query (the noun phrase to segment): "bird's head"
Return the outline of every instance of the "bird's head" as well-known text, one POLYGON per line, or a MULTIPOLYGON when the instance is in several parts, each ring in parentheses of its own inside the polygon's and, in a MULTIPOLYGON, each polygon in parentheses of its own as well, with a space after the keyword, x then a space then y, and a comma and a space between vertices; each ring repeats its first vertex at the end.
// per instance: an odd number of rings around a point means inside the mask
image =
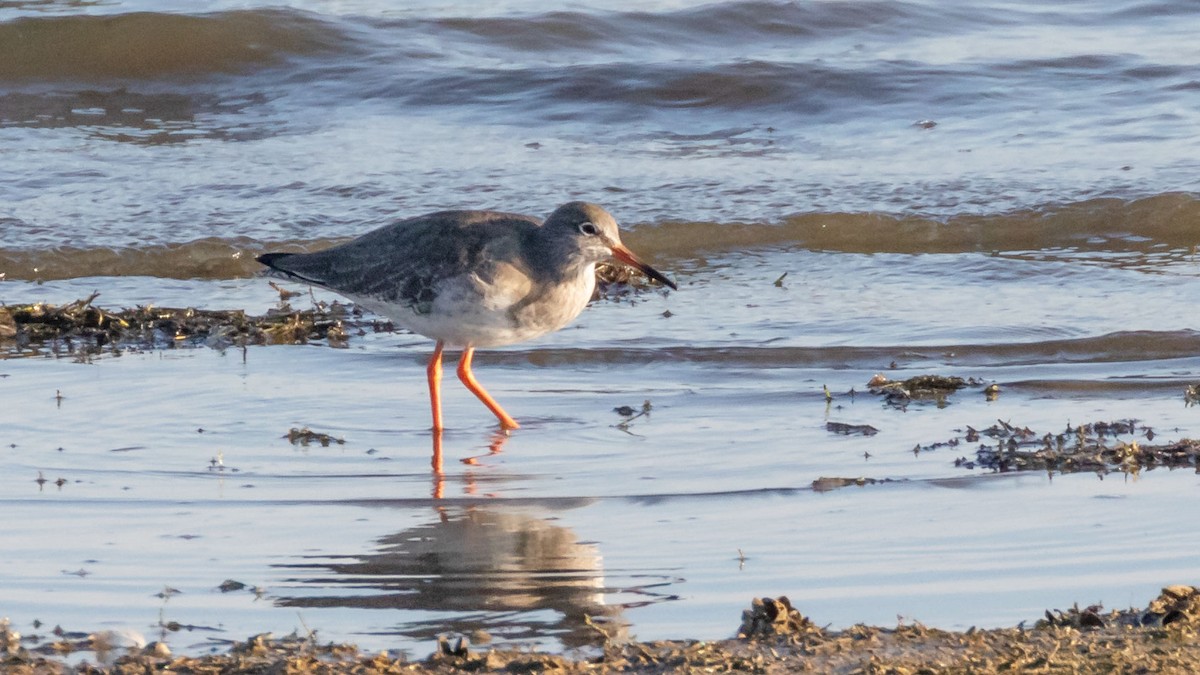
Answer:
POLYGON ((597 204, 577 201, 564 204, 551 213, 542 226, 545 232, 559 243, 572 247, 582 259, 589 263, 599 262, 612 257, 639 270, 647 276, 677 291, 676 284, 652 267, 642 261, 621 242, 618 224, 611 214, 597 204))

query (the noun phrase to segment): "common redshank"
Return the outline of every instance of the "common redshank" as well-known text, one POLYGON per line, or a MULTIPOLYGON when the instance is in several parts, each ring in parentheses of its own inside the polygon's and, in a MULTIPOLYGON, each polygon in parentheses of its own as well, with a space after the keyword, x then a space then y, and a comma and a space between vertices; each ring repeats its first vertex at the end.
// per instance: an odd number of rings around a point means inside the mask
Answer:
POLYGON ((406 219, 382 227, 339 246, 309 254, 267 253, 256 258, 279 276, 334 291, 412 331, 437 341, 427 369, 434 432, 443 430, 440 390, 443 350, 447 347, 462 349, 457 371, 459 379, 497 418, 504 431, 520 427, 474 378, 471 365, 475 348, 506 345, 526 340, 563 328, 580 314, 594 293, 596 263, 613 257, 674 290, 677 285, 640 259, 621 243, 617 221, 603 207, 587 202, 570 202, 556 209, 544 222, 530 216, 486 211, 444 211, 406 219))

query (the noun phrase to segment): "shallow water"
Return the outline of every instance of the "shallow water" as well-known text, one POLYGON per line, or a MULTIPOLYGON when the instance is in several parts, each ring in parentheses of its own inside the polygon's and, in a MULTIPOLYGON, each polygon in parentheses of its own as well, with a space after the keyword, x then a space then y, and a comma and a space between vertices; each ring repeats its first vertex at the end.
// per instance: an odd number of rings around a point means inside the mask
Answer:
MULTIPOLYGON (((1163 439, 1197 435, 1197 416, 1181 397, 1200 364, 1200 336, 1184 320, 1135 311, 1140 297, 1196 294, 1197 276, 983 257, 960 264, 952 283, 932 272, 940 256, 765 251, 681 274, 681 292, 592 305, 574 327, 527 345, 482 353, 476 365, 481 378, 523 425, 494 452, 491 414, 457 386, 446 391, 446 474, 432 474, 423 369, 429 342, 403 334, 367 334, 342 351, 319 345, 128 352, 80 363, 71 357, 37 356, 3 361, 0 395, 6 403, 3 493, 13 548, 5 564, 9 615, 78 626, 119 625, 150 633, 158 618, 209 629, 169 637, 174 646, 192 651, 258 631, 315 628, 322 637, 423 653, 437 632, 486 630, 497 638, 554 647, 586 645, 595 636, 582 616, 608 617, 639 638, 728 636, 749 596, 786 593, 823 623, 890 622, 899 614, 939 626, 1001 625, 1036 619, 1047 606, 1100 602, 1113 606, 1141 603, 1161 584, 1190 580, 1198 550, 1175 516, 1199 498, 1194 472, 1154 470, 1139 476, 995 476, 954 466, 973 446, 912 452, 1002 419, 1043 432, 1087 421, 1139 418, 1163 439), (1001 383, 1000 399, 988 401, 977 388, 899 411, 863 391, 876 371, 895 377, 934 371, 1001 383), (1124 294, 1088 301, 1096 274, 1147 275, 1124 294), (283 436, 303 426, 344 439, 346 444, 294 446, 283 436), (899 481, 823 492, 812 489, 819 477, 862 477, 899 481), (1051 267, 1058 287, 1038 296, 1037 274, 997 266, 1051 267), (826 430, 826 421, 873 425, 877 436, 843 436, 826 430), (777 289, 773 272, 800 260, 806 271, 777 289), (654 407, 623 430, 614 407, 654 407), (264 589, 264 596, 216 590, 227 578, 264 589), (1000 299, 970 315, 959 310, 984 290, 1000 299), (817 282, 833 272, 858 283, 843 290, 817 282), (154 596, 166 586, 183 592, 164 601, 154 596)), ((22 295, 62 302, 102 287, 116 306, 207 297, 216 305, 264 311, 276 294, 262 281, 164 281, 146 278, 86 278, 38 285, 7 282, 22 295)))
POLYGON ((344 351, 321 345, 121 352, 84 359, 50 349, 0 361, 0 612, 29 634, 35 619, 72 630, 127 627, 154 637, 161 620, 191 627, 166 637, 176 651, 199 652, 261 631, 317 630, 320 637, 425 655, 436 633, 486 630, 498 640, 562 649, 596 642, 585 615, 639 638, 730 636, 751 596, 786 594, 819 624, 890 623, 899 615, 942 627, 1011 625, 1073 603, 1142 604, 1163 585, 1194 582, 1200 546, 1179 519, 1200 501, 1195 472, 1156 470, 1136 475, 994 475, 954 466, 974 445, 913 451, 1004 420, 1047 433, 1082 423, 1133 418, 1159 442, 1200 435, 1200 410, 1182 399, 1200 369, 1200 285, 1195 6, 1187 2, 957 5, 940 2, 653 3, 636 12, 598 0, 558 9, 533 0, 477 7, 449 2, 391 5, 365 1, 262 7, 244 3, 0 3, 0 302, 69 302, 93 293, 106 309, 150 304, 264 312, 278 301, 252 260, 263 249, 318 249, 399 217, 445 208, 482 207, 542 214, 573 197, 603 202, 625 225, 629 245, 677 281, 681 289, 597 302, 568 330, 477 357, 478 376, 524 426, 499 444, 490 414, 458 386, 446 388, 446 474, 433 474, 424 373, 429 341, 399 332, 357 336, 344 351), (900 411, 864 391, 878 372, 896 378, 932 372, 999 383, 1001 396, 989 402, 977 387, 900 411), (298 426, 333 435, 345 444, 293 446, 284 436, 298 426), (820 477, 867 477, 887 482, 819 491, 820 477), (826 422, 875 426, 875 436, 834 434, 826 422), (616 406, 653 407, 623 428, 616 406), (221 592, 226 579, 262 589, 221 592))

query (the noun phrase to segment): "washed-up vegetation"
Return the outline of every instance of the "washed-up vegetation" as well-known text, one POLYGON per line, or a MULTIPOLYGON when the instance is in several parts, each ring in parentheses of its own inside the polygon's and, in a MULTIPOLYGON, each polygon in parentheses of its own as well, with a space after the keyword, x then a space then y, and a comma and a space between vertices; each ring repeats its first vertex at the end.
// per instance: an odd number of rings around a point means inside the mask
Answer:
POLYGON ((1134 419, 1110 421, 1100 421, 1076 426, 1068 425, 1059 432, 1042 432, 1001 420, 984 429, 966 428, 959 437, 943 442, 915 448, 917 452, 933 450, 942 447, 957 447, 964 443, 977 445, 973 457, 961 456, 954 462, 958 467, 1003 472, 1039 470, 1054 473, 1094 472, 1101 474, 1116 472, 1132 474, 1156 468, 1197 468, 1200 455, 1200 441, 1186 438, 1163 443, 1153 443, 1157 436, 1153 430, 1134 419))
POLYGON ((891 380, 878 373, 867 384, 868 391, 882 398, 885 404, 900 409, 906 408, 910 403, 919 402, 932 403, 941 408, 949 404, 949 395, 968 387, 979 387, 988 397, 995 397, 999 391, 998 386, 974 378, 966 379, 957 376, 921 375, 901 380, 891 380))
MULTIPOLYGON (((1092 472, 1102 474, 1117 472, 1132 474, 1161 467, 1200 469, 1200 441, 1186 438, 1167 442, 1154 442, 1157 435, 1152 428, 1132 419, 1074 424, 1067 423, 1061 431, 1036 431, 1030 427, 1001 420, 981 429, 967 426, 946 440, 917 445, 911 449, 915 455, 948 449, 959 452, 972 447, 974 453, 957 456, 955 466, 967 469, 979 469, 1002 473, 1018 471, 1043 471, 1051 473, 1092 472)), ((868 391, 883 398, 886 405, 902 409, 914 401, 933 402, 941 408, 948 404, 947 397, 964 388, 977 387, 991 400, 1000 394, 999 385, 955 376, 923 375, 901 380, 891 380, 877 374, 868 384, 868 391)), ((833 433, 871 436, 877 431, 871 426, 828 422, 826 428, 833 433)), ((1194 405, 1200 398, 1200 385, 1188 385, 1183 392, 1184 405, 1194 405)))
POLYGON ((335 437, 327 433, 314 431, 307 427, 299 428, 292 427, 283 437, 289 440, 292 445, 303 446, 307 446, 318 444, 323 447, 328 447, 332 444, 342 445, 346 443, 342 437, 335 437))
POLYGON ((821 626, 800 612, 786 597, 754 599, 744 612, 735 638, 712 641, 677 640, 649 642, 613 641, 598 627, 596 652, 589 656, 567 656, 530 650, 491 649, 476 652, 465 638, 442 637, 434 654, 420 661, 389 652, 365 653, 350 644, 321 644, 313 634, 279 637, 260 635, 229 645, 218 653, 199 657, 175 656, 164 642, 118 647, 108 632, 78 636, 58 629, 43 636, 21 636, 6 623, 0 623, 0 670, 15 675, 74 672, 101 675, 156 672, 245 674, 270 672, 312 674, 344 673, 357 675, 399 673, 426 675, 469 673, 698 673, 731 672, 781 673, 798 672, 845 673, 980 673, 1044 672, 1088 674, 1122 672, 1191 672, 1200 660, 1200 589, 1190 586, 1168 586, 1143 609, 1108 610, 1098 606, 1046 611, 1043 620, 1007 628, 946 631, 901 618, 895 627, 856 625, 839 630, 821 626), (68 668, 65 658, 82 650, 98 658, 68 668))
POLYGON ((221 349, 251 345, 294 344, 323 341, 332 346, 345 346, 350 336, 392 330, 391 324, 365 314, 355 306, 338 303, 313 302, 309 309, 294 309, 285 298, 274 308, 260 316, 248 315, 244 310, 214 310, 144 306, 122 309, 104 309, 93 304, 99 294, 63 305, 41 303, 0 307, 0 357, 51 355, 86 357, 125 351, 207 346, 221 349))

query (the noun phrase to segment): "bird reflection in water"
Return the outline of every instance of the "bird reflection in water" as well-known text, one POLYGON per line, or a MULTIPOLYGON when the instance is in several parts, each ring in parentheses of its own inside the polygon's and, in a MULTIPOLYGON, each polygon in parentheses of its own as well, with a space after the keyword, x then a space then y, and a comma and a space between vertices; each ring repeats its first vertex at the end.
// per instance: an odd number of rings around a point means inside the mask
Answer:
POLYGON ((619 639, 625 631, 620 608, 604 604, 605 583, 601 555, 594 544, 579 542, 572 531, 539 517, 518 511, 487 508, 441 506, 436 521, 384 537, 373 554, 326 558, 321 562, 278 566, 310 573, 287 581, 317 591, 308 596, 278 597, 278 605, 293 607, 336 607, 386 609, 437 613, 436 619, 410 621, 397 625, 396 633, 415 639, 433 639, 448 632, 469 636, 481 631, 503 640, 557 639, 568 648, 599 644, 607 638, 619 639))
MULTIPOLYGON (((432 434, 432 478, 433 482, 432 495, 433 499, 440 499, 444 497, 445 489, 445 474, 443 470, 443 454, 442 431, 436 429, 432 434)), ((479 466, 482 459, 500 454, 509 437, 508 433, 504 431, 498 431, 489 435, 488 450, 484 453, 467 457, 460 460, 463 464, 470 466, 479 466)), ((470 495, 477 495, 477 485, 473 474, 468 473, 464 475, 464 493, 470 495)))

